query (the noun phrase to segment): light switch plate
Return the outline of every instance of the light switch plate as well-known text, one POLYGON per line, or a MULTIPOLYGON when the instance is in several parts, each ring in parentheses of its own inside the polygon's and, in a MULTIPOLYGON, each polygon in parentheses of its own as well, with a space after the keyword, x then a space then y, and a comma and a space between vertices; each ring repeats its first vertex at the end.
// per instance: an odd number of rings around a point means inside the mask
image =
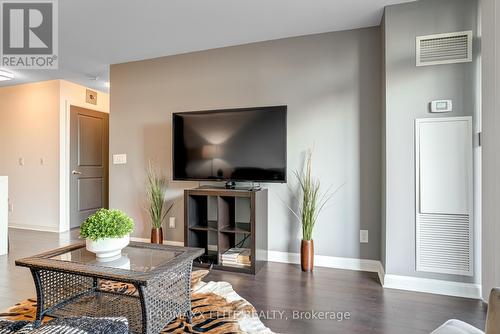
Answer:
POLYGON ((368 230, 360 230, 360 243, 368 243, 368 230))
POLYGON ((127 155, 125 154, 114 154, 113 157, 113 164, 126 164, 127 162, 127 155))

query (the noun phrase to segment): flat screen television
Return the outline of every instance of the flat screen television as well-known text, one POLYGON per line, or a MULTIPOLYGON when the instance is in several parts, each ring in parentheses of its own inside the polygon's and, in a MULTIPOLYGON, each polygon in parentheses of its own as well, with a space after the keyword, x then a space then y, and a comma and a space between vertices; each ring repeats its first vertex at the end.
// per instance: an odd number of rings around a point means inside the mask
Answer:
POLYGON ((277 182, 282 183, 286 182, 287 158, 287 106, 282 106, 217 110, 173 113, 173 180, 228 181, 277 182))

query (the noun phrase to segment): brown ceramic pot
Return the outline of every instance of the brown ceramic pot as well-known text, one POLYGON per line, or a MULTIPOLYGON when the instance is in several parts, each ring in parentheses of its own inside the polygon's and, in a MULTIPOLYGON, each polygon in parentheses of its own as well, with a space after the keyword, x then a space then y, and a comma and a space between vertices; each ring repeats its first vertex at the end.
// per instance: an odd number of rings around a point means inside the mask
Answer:
POLYGON ((152 228, 151 233, 151 243, 156 244, 163 244, 163 231, 161 227, 159 228, 152 228))
POLYGON ((306 272, 310 272, 313 271, 314 265, 314 244, 313 240, 302 240, 301 245, 301 265, 302 271, 306 272))

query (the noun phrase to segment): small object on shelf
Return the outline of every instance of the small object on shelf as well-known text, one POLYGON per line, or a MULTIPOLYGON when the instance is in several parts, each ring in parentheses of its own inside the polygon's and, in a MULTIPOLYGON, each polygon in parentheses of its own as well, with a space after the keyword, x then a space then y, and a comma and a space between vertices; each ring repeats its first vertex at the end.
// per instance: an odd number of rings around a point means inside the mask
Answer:
POLYGON ((241 248, 231 248, 222 254, 222 258, 232 259, 236 259, 243 249, 241 248))
POLYGON ((232 266, 239 267, 247 267, 251 266, 251 250, 246 248, 231 248, 221 255, 222 265, 232 266))
POLYGON ((228 263, 223 261, 222 264, 224 266, 239 268, 247 268, 251 266, 249 265, 242 264, 236 263, 228 263))
POLYGON ((238 256, 237 261, 238 263, 250 265, 251 263, 251 250, 249 249, 244 249, 238 256))

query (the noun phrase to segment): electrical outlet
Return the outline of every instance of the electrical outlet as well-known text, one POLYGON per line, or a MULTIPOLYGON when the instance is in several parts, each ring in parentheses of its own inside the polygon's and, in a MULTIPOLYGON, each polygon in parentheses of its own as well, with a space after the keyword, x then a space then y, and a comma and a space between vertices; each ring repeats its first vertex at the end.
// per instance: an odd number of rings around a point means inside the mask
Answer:
POLYGON ((13 212, 14 210, 13 203, 9 202, 8 205, 8 210, 9 212, 13 212))
POLYGON ((368 230, 360 230, 360 243, 368 243, 368 230))
POLYGON ((170 217, 169 220, 169 228, 174 229, 175 229, 176 226, 175 217, 170 217))
POLYGON ((40 160, 40 164, 41 166, 45 165, 45 162, 43 157, 41 157, 40 160))
POLYGON ((18 161, 20 166, 24 166, 25 165, 25 161, 24 158, 20 157, 18 161))

